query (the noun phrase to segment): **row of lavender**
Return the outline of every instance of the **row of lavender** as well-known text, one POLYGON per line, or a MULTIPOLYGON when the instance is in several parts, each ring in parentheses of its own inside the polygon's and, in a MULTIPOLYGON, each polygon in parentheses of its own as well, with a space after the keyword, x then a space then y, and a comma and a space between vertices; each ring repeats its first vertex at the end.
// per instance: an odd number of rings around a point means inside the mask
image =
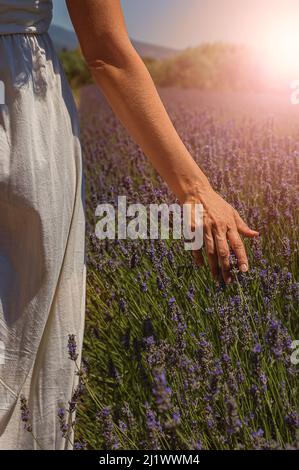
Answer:
POLYGON ((129 202, 173 202, 173 197, 94 88, 85 89, 81 102, 81 121, 86 171, 88 228, 88 269, 87 314, 84 349, 85 391, 76 395, 75 402, 79 400, 77 419, 77 446, 99 449, 241 449, 299 448, 298 381, 299 367, 291 363, 291 342, 299 337, 298 314, 298 191, 299 135, 287 136, 277 131, 274 120, 264 118, 220 119, 215 102, 216 111, 184 106, 175 101, 166 104, 181 137, 214 186, 240 213, 250 226, 260 231, 260 239, 246 243, 251 263, 250 274, 243 275, 234 270, 234 283, 228 287, 214 284, 207 267, 198 269, 180 241, 120 240, 100 242, 95 235, 95 207, 102 202, 116 204, 118 195, 126 195, 129 202))

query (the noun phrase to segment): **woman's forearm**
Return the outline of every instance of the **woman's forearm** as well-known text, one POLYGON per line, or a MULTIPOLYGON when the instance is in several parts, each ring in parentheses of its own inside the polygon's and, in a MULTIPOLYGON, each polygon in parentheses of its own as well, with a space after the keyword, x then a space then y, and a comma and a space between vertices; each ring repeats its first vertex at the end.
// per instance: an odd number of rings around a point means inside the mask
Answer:
POLYGON ((95 58, 88 64, 96 82, 106 97, 115 113, 126 127, 133 138, 149 158, 153 165, 181 202, 193 195, 199 196, 202 192, 206 192, 210 187, 209 182, 190 154, 177 133, 167 113, 146 67, 133 48, 127 48, 125 59, 123 57, 121 66, 95 58))
POLYGON ((202 192, 206 193, 210 186, 208 180, 195 162, 178 135, 166 111, 148 71, 142 60, 133 47, 128 36, 121 7, 119 0, 87 0, 83 2, 76 0, 67 0, 68 9, 79 39, 83 54, 95 80, 109 102, 114 112, 119 118, 127 129, 132 137, 149 158, 156 169, 176 195, 182 202, 193 195, 198 198, 202 192))

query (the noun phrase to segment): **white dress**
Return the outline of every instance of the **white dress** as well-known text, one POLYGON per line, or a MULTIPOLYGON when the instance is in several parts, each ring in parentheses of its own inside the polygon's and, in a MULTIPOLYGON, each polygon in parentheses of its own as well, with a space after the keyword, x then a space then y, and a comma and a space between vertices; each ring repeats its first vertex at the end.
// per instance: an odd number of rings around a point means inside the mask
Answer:
POLYGON ((32 434, 24 429, 20 411, 20 394, 28 399, 32 417, 33 433, 43 449, 64 449, 71 445, 62 437, 57 412, 62 403, 67 406, 77 381, 74 362, 68 358, 67 343, 69 334, 75 334, 80 358, 84 323, 86 266, 85 259, 85 223, 84 186, 78 121, 73 98, 47 32, 52 16, 52 2, 47 0, 0 0, 0 90, 5 91, 5 104, 0 104, 0 449, 38 449, 32 434))

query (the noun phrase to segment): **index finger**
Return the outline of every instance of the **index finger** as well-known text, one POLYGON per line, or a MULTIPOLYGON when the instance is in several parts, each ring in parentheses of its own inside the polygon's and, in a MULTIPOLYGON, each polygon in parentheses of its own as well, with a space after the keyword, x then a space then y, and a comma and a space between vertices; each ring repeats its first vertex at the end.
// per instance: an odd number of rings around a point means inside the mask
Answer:
POLYGON ((229 247, 227 241, 227 237, 225 231, 221 232, 217 231, 214 231, 214 238, 218 257, 223 277, 224 282, 227 284, 231 282, 231 275, 230 271, 231 271, 230 263, 229 259, 230 253, 229 247))
POLYGON ((235 230, 233 229, 228 230, 227 235, 229 241, 232 249, 236 256, 238 263, 239 271, 244 272, 248 271, 248 259, 247 257, 245 248, 241 238, 236 228, 235 230))

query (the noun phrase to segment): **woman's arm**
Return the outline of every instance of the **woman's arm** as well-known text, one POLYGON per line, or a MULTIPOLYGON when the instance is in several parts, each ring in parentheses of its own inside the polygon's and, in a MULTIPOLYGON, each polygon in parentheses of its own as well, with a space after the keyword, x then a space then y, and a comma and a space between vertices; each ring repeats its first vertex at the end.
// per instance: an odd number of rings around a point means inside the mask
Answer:
MULTIPOLYGON (((139 145, 182 204, 188 202, 202 203, 204 207, 204 237, 210 266, 215 279, 219 276, 219 263, 225 281, 230 282, 229 265, 229 250, 227 239, 229 239, 239 261, 239 266, 244 265, 242 270, 247 270, 248 262, 243 244, 238 232, 246 236, 256 236, 257 232, 250 230, 233 208, 214 192, 207 178, 195 162, 178 135, 161 101, 148 71, 141 59, 133 47, 128 36, 121 7, 120 0, 67 0, 68 9, 81 46, 83 54, 96 82, 106 97, 115 113, 127 129, 134 140, 139 145)), ((198 253, 197 258, 201 265, 202 255, 198 253)))

